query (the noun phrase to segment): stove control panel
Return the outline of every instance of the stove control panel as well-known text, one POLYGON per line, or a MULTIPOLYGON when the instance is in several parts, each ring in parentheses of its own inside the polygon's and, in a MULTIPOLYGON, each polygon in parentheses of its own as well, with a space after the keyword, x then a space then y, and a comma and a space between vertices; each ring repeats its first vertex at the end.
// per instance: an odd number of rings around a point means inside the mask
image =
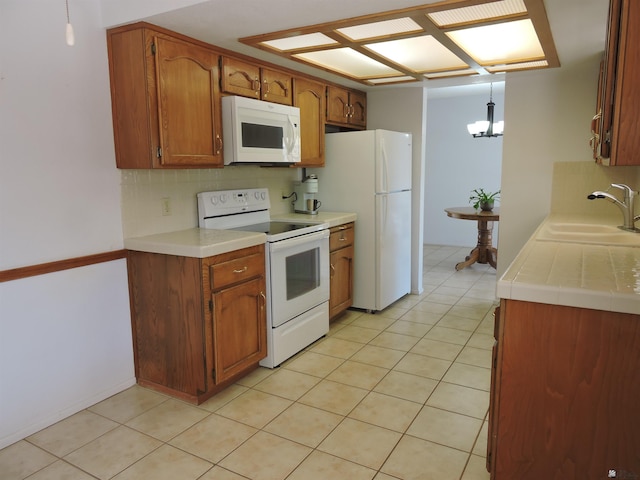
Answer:
POLYGON ((258 188, 256 189, 243 189, 202 192, 197 194, 198 208, 198 214, 200 219, 238 214, 265 210, 269 211, 270 203, 268 189, 264 188, 258 188))

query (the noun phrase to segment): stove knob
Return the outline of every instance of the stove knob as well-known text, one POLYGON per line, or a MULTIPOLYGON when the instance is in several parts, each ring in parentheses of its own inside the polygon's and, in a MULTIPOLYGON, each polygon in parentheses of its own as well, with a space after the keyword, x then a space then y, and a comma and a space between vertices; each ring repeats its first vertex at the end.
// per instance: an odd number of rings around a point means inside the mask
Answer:
POLYGON ((220 197, 220 202, 222 203, 226 203, 227 199, 227 195, 225 194, 221 194, 220 197))
POLYGON ((211 196, 210 200, 213 205, 217 205, 218 201, 218 198, 215 196, 211 196))
POLYGON ((266 199, 266 194, 265 192, 261 192, 261 199, 264 200, 266 199))
POLYGON ((255 196, 256 200, 259 200, 260 198, 260 194, 261 196, 260 192, 256 191, 254 194, 254 198, 255 196))

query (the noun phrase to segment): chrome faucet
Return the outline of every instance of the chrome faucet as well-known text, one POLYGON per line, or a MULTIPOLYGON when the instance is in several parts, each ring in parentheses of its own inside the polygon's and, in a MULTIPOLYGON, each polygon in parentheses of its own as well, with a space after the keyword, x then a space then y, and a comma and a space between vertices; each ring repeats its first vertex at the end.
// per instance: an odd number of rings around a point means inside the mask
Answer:
POLYGON ((640 232, 640 229, 635 228, 635 222, 640 220, 640 215, 634 216, 634 205, 635 197, 639 192, 634 191, 629 186, 622 184, 612 183, 610 187, 618 188, 624 191, 624 199, 621 201, 607 191, 594 191, 586 197, 591 200, 600 198, 604 198, 618 206, 622 212, 624 221, 622 226, 620 228, 627 231, 640 232))

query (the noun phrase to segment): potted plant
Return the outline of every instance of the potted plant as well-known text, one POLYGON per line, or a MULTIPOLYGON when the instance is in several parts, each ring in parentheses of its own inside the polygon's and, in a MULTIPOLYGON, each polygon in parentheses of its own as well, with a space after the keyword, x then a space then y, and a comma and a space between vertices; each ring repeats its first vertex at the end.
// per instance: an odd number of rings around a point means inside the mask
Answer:
POLYGON ((472 190, 471 195, 469 198, 469 201, 473 206, 476 210, 480 209, 483 211, 490 211, 493 209, 495 200, 499 199, 500 193, 500 189, 496 192, 490 193, 485 192, 482 188, 472 190))

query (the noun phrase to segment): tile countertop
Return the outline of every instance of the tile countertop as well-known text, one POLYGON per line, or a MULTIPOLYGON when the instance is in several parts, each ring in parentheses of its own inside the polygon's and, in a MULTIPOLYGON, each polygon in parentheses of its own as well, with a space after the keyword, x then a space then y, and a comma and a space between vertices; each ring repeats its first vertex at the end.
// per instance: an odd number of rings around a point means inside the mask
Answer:
MULTIPOLYGON (((265 243, 267 236, 263 233, 247 232, 232 230, 226 230, 194 228, 190 229, 124 239, 124 247, 129 250, 199 258, 203 258, 265 243)), ((352 213, 320 212, 316 215, 294 214, 285 214, 273 217, 272 220, 303 223, 327 223, 329 228, 356 220, 356 215, 352 213)))
POLYGON ((551 214, 537 229, 497 283, 497 296, 501 298, 635 314, 640 313, 640 234, 628 232, 628 235, 638 235, 638 244, 630 246, 604 245, 576 242, 540 240, 540 233, 548 224, 554 222, 616 225, 616 219, 604 219, 600 217, 557 215, 551 214))

